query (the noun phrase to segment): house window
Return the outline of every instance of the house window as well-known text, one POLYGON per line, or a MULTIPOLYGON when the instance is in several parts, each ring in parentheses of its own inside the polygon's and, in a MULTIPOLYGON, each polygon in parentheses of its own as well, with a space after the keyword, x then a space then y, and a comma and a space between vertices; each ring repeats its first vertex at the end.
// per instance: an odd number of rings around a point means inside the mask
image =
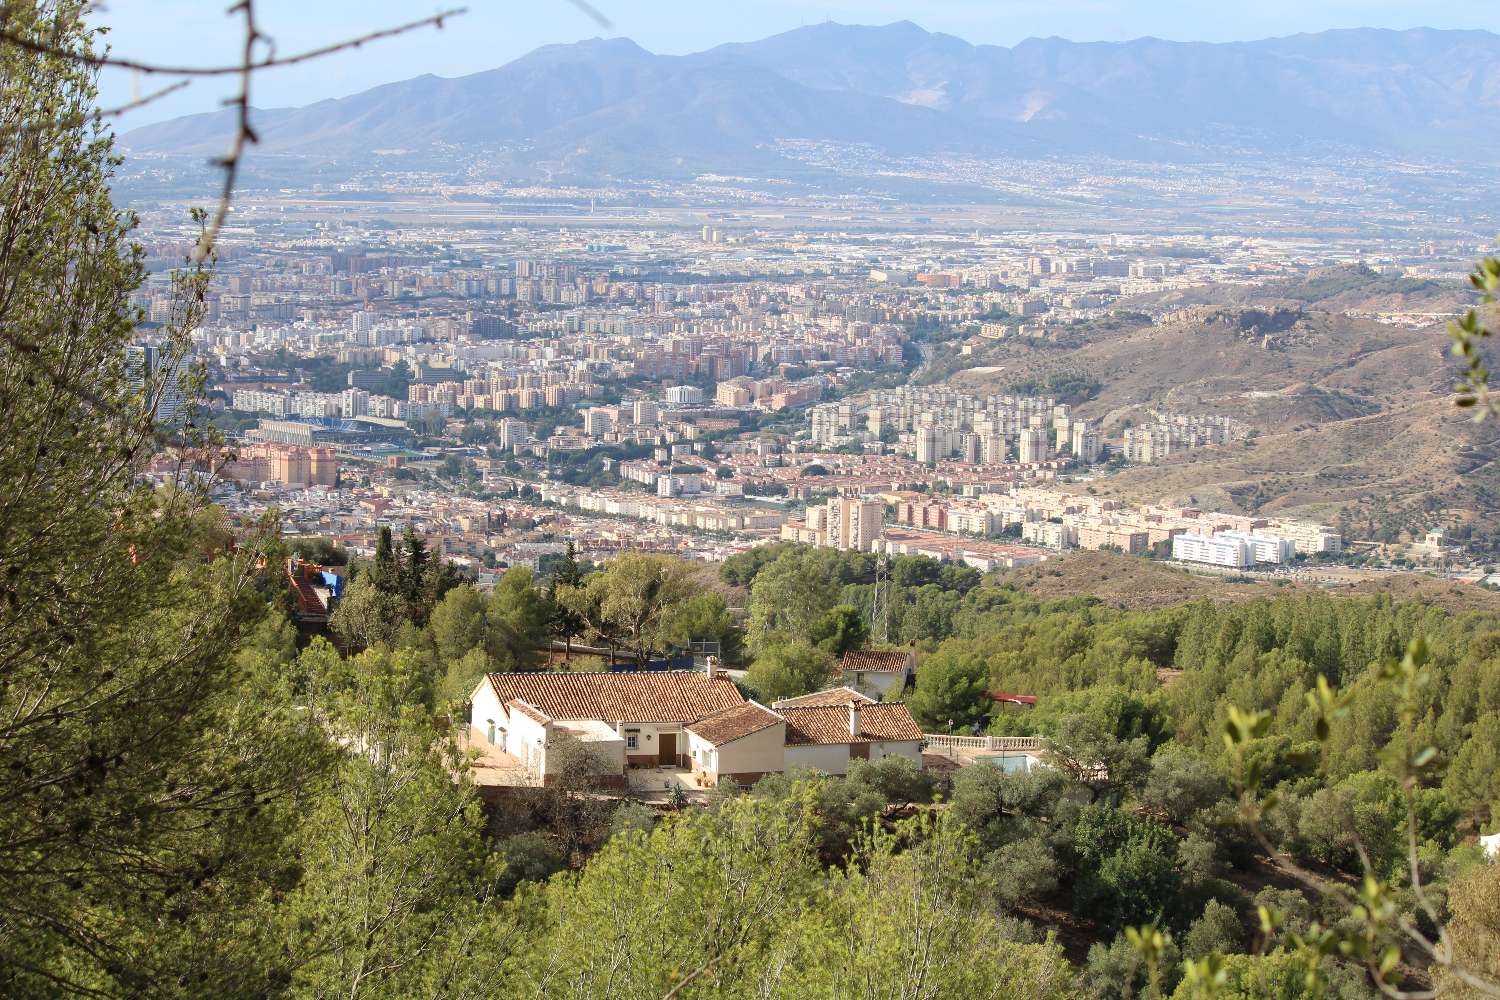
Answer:
POLYGON ((631 733, 626 735, 626 746, 628 750, 634 750, 638 748, 639 738, 637 734, 631 733))

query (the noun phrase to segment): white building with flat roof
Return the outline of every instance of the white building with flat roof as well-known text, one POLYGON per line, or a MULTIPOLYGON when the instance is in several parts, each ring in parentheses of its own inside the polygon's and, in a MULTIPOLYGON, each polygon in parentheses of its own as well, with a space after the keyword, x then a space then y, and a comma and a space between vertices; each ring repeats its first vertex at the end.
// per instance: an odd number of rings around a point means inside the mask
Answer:
POLYGON ((1296 543, 1292 539, 1253 533, 1231 532, 1220 532, 1215 537, 1219 539, 1239 540, 1250 546, 1253 560, 1257 563, 1289 563, 1295 558, 1297 550, 1296 543))
POLYGON ((1246 568, 1254 563, 1254 555, 1251 546, 1242 539, 1223 535, 1208 536, 1190 533, 1174 535, 1172 542, 1172 558, 1179 561, 1203 563, 1234 568, 1246 568))

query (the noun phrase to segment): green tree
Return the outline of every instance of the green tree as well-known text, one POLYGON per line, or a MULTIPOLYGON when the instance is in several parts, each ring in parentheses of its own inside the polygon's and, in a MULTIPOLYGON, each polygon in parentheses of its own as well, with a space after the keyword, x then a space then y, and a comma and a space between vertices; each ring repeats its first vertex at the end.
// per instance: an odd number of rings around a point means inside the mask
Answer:
MULTIPOLYGON (((1500 864, 1475 864, 1453 881, 1448 891, 1448 906, 1451 916, 1447 928, 1456 962, 1491 982, 1500 982, 1500 864)), ((1441 996, 1455 1000, 1470 1000, 1485 995, 1449 970, 1440 975, 1441 996)))
POLYGON ((403 624, 407 621, 408 605, 398 593, 384 589, 378 583, 379 576, 361 573, 349 583, 329 618, 329 627, 347 648, 357 650, 394 642, 403 624))
POLYGON ((550 635, 551 612, 545 596, 535 585, 535 578, 529 567, 513 567, 502 575, 491 595, 486 613, 486 651, 498 670, 534 670, 541 664, 541 650, 545 648, 550 635))
POLYGON ((826 651, 803 643, 772 646, 756 657, 746 674, 746 681, 757 693, 762 701, 768 702, 809 693, 826 687, 832 676, 834 661, 826 651))
MULTIPOLYGON (((484 822, 476 796, 466 780, 454 781, 459 759, 455 748, 432 727, 424 702, 426 679, 409 654, 370 649, 355 659, 343 681, 325 684, 314 706, 338 741, 348 748, 304 827, 300 855, 307 874, 290 902, 291 934, 311 928, 311 960, 295 969, 293 989, 312 996, 395 997, 421 994, 435 973, 460 971, 447 968, 450 953, 463 953, 504 923, 496 893, 499 871, 482 838, 484 822)), ((495 975, 504 956, 487 941, 482 959, 495 975)))
POLYGON ((834 592, 825 573, 821 572, 809 551, 797 550, 784 553, 755 575, 747 611, 747 639, 752 652, 758 654, 764 649, 791 641, 804 641, 812 633, 815 623, 834 606, 834 592))
POLYGON ((1010 939, 989 908, 990 887, 978 860, 974 837, 957 825, 925 816, 903 821, 894 832, 877 830, 860 842, 854 862, 831 875, 830 903, 809 913, 801 939, 802 954, 786 964, 787 996, 961 997, 965 996, 1063 998, 1073 995, 1072 971, 1056 944, 1022 944, 1010 939))
POLYGON ((379 589, 387 593, 399 593, 401 589, 401 572, 394 547, 391 529, 387 526, 380 526, 377 532, 376 551, 373 563, 369 569, 370 581, 379 589))
POLYGON ((671 642, 682 647, 693 641, 719 643, 721 658, 728 662, 736 662, 740 657, 741 634, 723 596, 715 591, 705 591, 696 594, 684 601, 673 615, 669 631, 671 642))
POLYGON ((156 406, 181 367, 192 325, 202 313, 203 273, 176 276, 174 313, 163 331, 163 368, 132 389, 124 351, 138 317, 128 298, 143 278, 141 252, 127 243, 133 219, 112 207, 108 187, 115 160, 109 138, 92 112, 94 70, 76 58, 90 52, 86 4, 62 0, 52 4, 4 3, 5 31, 65 55, 0 44, 0 409, 7 423, 0 445, 0 764, 0 990, 8 996, 242 995, 272 991, 272 964, 264 959, 271 887, 284 881, 286 835, 305 806, 306 786, 322 770, 322 739, 306 726, 265 659, 237 662, 236 650, 266 612, 260 589, 282 586, 272 524, 240 525, 235 549, 226 550, 224 518, 186 476, 176 488, 150 489, 135 480, 154 448, 213 445, 193 428, 199 377, 185 373, 188 408, 170 422, 156 406))
POLYGON ((693 568, 681 560, 669 556, 629 553, 615 559, 604 569, 589 576, 580 587, 559 587, 557 598, 586 623, 588 633, 614 646, 628 650, 638 663, 645 663, 652 654, 666 651, 674 639, 677 613, 698 591, 693 568))
POLYGON ((521 967, 525 993, 619 1000, 670 995, 683 998, 747 997, 760 975, 772 969, 773 949, 800 912, 813 903, 819 870, 809 846, 813 814, 805 797, 789 805, 741 796, 723 801, 715 811, 686 810, 670 816, 648 834, 630 829, 610 838, 576 880, 551 882, 546 890, 547 924, 521 967), (642 902, 647 901, 649 919, 642 919, 642 902))
POLYGON ((398 577, 398 588, 402 597, 406 600, 410 616, 418 625, 425 624, 426 617, 427 575, 430 558, 425 540, 418 536, 411 526, 407 526, 403 534, 398 577))
POLYGON ((1182 952, 1187 958, 1194 959, 1217 953, 1222 955, 1242 951, 1244 942, 1244 929, 1241 920, 1232 908, 1218 900, 1209 899, 1202 913, 1189 927, 1182 940, 1182 952))
POLYGON ((434 608, 429 620, 429 631, 440 662, 447 664, 459 659, 473 649, 484 646, 486 641, 486 600, 473 586, 461 585, 448 592, 434 608))
POLYGON ((926 730, 951 731, 979 725, 989 715, 992 705, 989 693, 987 664, 978 656, 944 648, 925 658, 917 673, 914 689, 908 701, 913 715, 926 730))
POLYGON ((546 591, 552 633, 565 641, 565 655, 571 659, 571 643, 574 636, 582 632, 587 626, 585 620, 564 601, 559 598, 559 590, 579 588, 585 576, 577 559, 574 544, 571 540, 566 545, 564 558, 555 565, 549 578, 546 591))
POLYGON ((846 652, 862 649, 868 640, 869 629, 858 609, 848 604, 841 604, 832 608, 814 623, 812 630, 808 637, 811 643, 824 649, 836 658, 842 657, 846 652))

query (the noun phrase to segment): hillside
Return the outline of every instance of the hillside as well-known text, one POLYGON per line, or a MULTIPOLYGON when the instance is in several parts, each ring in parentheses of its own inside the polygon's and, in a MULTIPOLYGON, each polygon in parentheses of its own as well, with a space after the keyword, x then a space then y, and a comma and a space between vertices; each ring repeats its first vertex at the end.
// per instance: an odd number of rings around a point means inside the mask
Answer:
POLYGON ((1348 268, 1334 268, 1304 278, 1261 286, 1219 285, 1121 301, 1114 316, 1089 324, 1059 328, 1052 339, 973 340, 973 355, 960 359, 952 349, 937 361, 937 371, 952 371, 951 383, 987 392, 1029 380, 1045 383, 1065 375, 1096 385, 1092 398, 1076 403, 1079 414, 1100 421, 1108 434, 1117 434, 1146 407, 1233 416, 1265 434, 1362 417, 1447 391, 1454 374, 1440 322, 1420 327, 1387 324, 1370 317, 1379 311, 1451 315, 1468 302, 1464 289, 1348 268))
POLYGON ((1300 516, 1344 524, 1356 537, 1395 540, 1401 531, 1422 532, 1439 522, 1476 520, 1500 508, 1500 447, 1489 428, 1466 421, 1445 397, 1435 395, 1378 413, 1263 435, 1250 441, 1199 449, 1173 456, 1159 464, 1132 468, 1092 484, 1100 495, 1201 506, 1208 509, 1300 516))
POLYGON ((1116 553, 1089 551, 1074 551, 1050 558, 1040 564, 1002 572, 999 581, 1045 600, 1065 599, 1084 595, 1093 596, 1112 606, 1132 610, 1156 610, 1176 606, 1195 599, 1243 600, 1275 593, 1278 589, 1266 583, 1237 583, 1218 578, 1192 575, 1180 567, 1116 553))
POLYGON ((1116 553, 1075 550, 1049 559, 1043 563, 1002 573, 999 581, 1045 600, 1067 599, 1083 594, 1093 596, 1114 607, 1137 611, 1171 608, 1193 600, 1239 601, 1297 591, 1353 595, 1388 594, 1394 601, 1418 601, 1455 614, 1470 611, 1500 612, 1500 593, 1471 584, 1415 573, 1349 574, 1348 583, 1324 586, 1286 582, 1239 582, 1223 577, 1193 574, 1177 566, 1116 553))
POLYGON ((1029 381, 1046 386, 1066 377, 1090 388, 1087 398, 1073 400, 1078 414, 1099 421, 1109 439, 1119 443, 1126 428, 1149 419, 1149 408, 1228 416, 1247 423, 1253 432, 1247 441, 1181 453, 1153 466, 1134 466, 1090 483, 1098 493, 1138 501, 1182 503, 1220 510, 1301 516, 1345 524, 1359 537, 1394 539, 1403 531, 1423 532, 1437 523, 1481 522, 1500 506, 1500 444, 1487 425, 1473 425, 1453 408, 1448 394, 1456 374, 1441 323, 1415 327, 1378 322, 1374 312, 1453 313, 1467 300, 1459 288, 1351 268, 1336 268, 1262 286, 1216 286, 1131 302, 1161 317, 1154 323, 1143 313, 1061 331, 1056 340, 984 341, 949 382, 988 393, 1029 381))
MULTIPOLYGON (((903 22, 880 27, 824 24, 686 56, 656 55, 622 38, 544 47, 497 69, 451 79, 428 75, 301 108, 255 110, 259 155, 286 154, 328 160, 399 150, 456 164, 483 148, 490 169, 588 176, 615 174, 673 175, 708 169, 804 175, 808 170, 778 147, 790 141, 868 147, 899 155, 946 152, 1038 156, 1072 153, 1190 161, 1359 149, 1406 156, 1448 156, 1454 148, 1483 153, 1500 147, 1485 113, 1500 110, 1500 35, 1455 31, 1343 31, 1222 45, 1145 40, 1082 44, 1055 38, 1028 40, 1012 48, 971 44, 903 22)), ((232 113, 223 110, 139 128, 122 137, 130 152, 197 156, 218 153, 233 126, 232 113)))

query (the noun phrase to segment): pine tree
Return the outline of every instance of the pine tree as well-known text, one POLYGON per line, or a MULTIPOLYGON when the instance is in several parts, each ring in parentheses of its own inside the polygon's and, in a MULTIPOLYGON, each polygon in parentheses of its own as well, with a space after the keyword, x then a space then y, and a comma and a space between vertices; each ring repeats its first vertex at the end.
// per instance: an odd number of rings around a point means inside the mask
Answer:
MULTIPOLYGON (((240 534, 231 550, 225 519, 190 482, 157 490, 135 478, 155 447, 210 443, 184 424, 162 425, 155 420, 163 379, 132 387, 124 356, 138 316, 128 298, 143 279, 140 250, 128 242, 133 219, 110 202, 111 141, 93 114, 94 72, 82 57, 91 47, 83 0, 2 5, 5 29, 63 54, 0 45, 0 403, 7 427, 0 440, 0 724, 0 996, 242 995, 271 992, 280 966, 268 951, 263 908, 287 879, 284 839, 322 765, 325 741, 301 723, 262 658, 234 656, 266 609, 257 564, 263 557, 275 574, 268 525, 240 534)), ((184 356, 192 324, 202 314, 205 274, 191 270, 174 280, 177 302, 163 348, 167 372, 184 356)))
POLYGON ((400 589, 400 573, 395 554, 391 530, 388 526, 381 526, 378 531, 374 564, 370 571, 371 581, 377 588, 387 593, 398 593, 400 589))
POLYGON ((401 563, 399 573, 399 591, 406 600, 412 619, 419 624, 425 623, 427 609, 424 603, 426 596, 426 580, 429 558, 426 542, 408 525, 403 534, 401 563))

